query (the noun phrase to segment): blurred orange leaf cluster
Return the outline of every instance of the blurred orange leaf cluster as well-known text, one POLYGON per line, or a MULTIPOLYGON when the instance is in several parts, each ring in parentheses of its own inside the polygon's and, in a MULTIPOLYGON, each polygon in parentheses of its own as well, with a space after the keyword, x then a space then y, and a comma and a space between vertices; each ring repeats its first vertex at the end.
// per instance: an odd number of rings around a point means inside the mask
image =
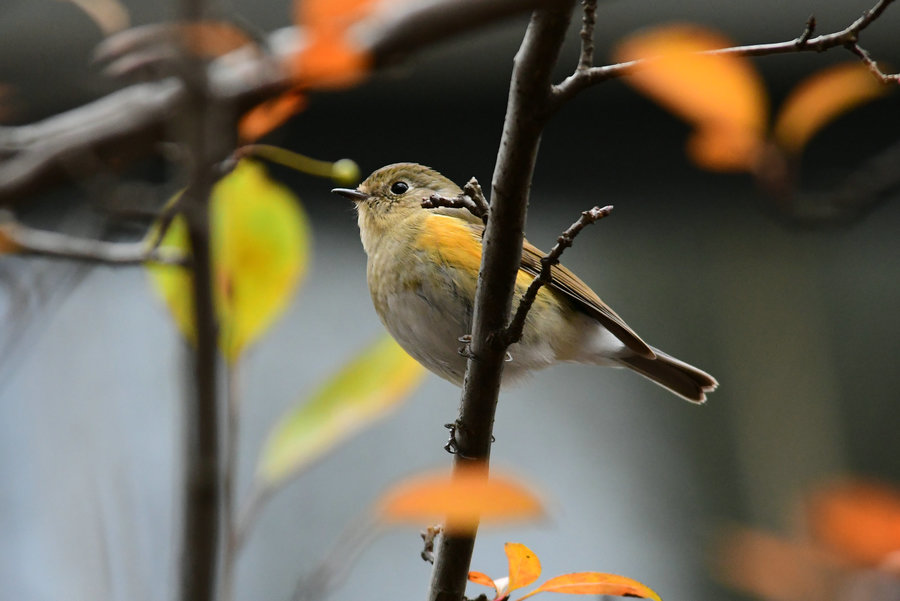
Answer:
POLYGON ((308 32, 309 39, 303 50, 296 56, 292 66, 295 78, 305 87, 334 88, 352 85, 360 81, 370 68, 370 58, 367 52, 356 46, 346 35, 350 26, 369 14, 375 4, 375 0, 295 0, 295 22, 308 32))
POLYGON ((480 464, 472 466, 457 468, 452 475, 430 473, 409 479, 392 488, 381 498, 377 512, 381 519, 388 522, 412 522, 418 524, 443 520, 445 531, 452 533, 472 533, 481 521, 497 523, 536 518, 543 514, 543 508, 539 499, 528 487, 511 477, 500 474, 489 475, 486 467, 480 464))
MULTIPOLYGON (((577 572, 551 578, 533 590, 519 598, 520 601, 542 592, 574 594, 607 595, 624 596, 651 599, 661 601, 660 597, 650 588, 632 579, 618 575, 596 572, 577 572)), ((504 549, 508 559, 508 576, 495 580, 480 572, 470 572, 468 578, 472 582, 493 588, 495 592, 494 601, 507 600, 512 592, 530 585, 538 579, 541 573, 541 566, 538 558, 532 550, 520 543, 506 543, 504 549)))
POLYGON ((747 58, 726 54, 716 54, 711 51, 732 46, 729 40, 717 33, 693 25, 670 25, 630 36, 619 44, 614 55, 617 61, 643 61, 629 78, 631 84, 695 126, 695 131, 688 143, 688 155, 699 165, 710 170, 755 172, 763 167, 764 154, 770 145, 789 155, 798 155, 814 133, 842 112, 885 93, 886 89, 859 63, 842 64, 823 70, 797 86, 783 105, 771 135, 768 130, 768 99, 761 77, 747 58))
POLYGON ((802 516, 809 535, 808 539, 792 539, 746 528, 731 527, 724 532, 715 556, 717 574, 730 585, 763 599, 774 601, 792 601, 803 598, 824 601, 840 601, 853 590, 852 598, 861 601, 879 601, 886 590, 893 591, 891 599, 900 592, 900 490, 882 483, 853 479, 843 479, 822 486, 804 499, 802 516))
POLYGON ((358 47, 346 34, 351 26, 370 14, 374 5, 375 0, 294 0, 295 23, 302 27, 306 38, 303 48, 293 57, 290 68, 296 86, 280 96, 259 105, 245 115, 239 125, 240 136, 245 141, 253 141, 282 124, 291 116, 303 110, 306 105, 304 91, 311 88, 328 89, 348 87, 360 82, 371 68, 371 58, 368 52, 358 47))
POLYGON ((243 30, 231 23, 223 21, 211 21, 195 22, 197 23, 178 23, 178 31, 179 39, 186 49, 197 56, 210 59, 219 57, 255 41, 243 30))

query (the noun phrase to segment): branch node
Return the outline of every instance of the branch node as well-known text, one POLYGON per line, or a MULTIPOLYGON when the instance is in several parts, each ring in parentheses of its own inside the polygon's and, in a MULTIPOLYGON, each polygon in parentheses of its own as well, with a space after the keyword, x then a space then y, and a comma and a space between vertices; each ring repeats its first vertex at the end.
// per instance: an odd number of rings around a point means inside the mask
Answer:
POLYGON ((816 25, 816 20, 815 15, 810 15, 806 22, 805 27, 799 38, 795 41, 795 46, 798 48, 802 48, 806 46, 809 40, 815 31, 816 25))
POLYGON ((426 209, 443 208, 467 209, 471 214, 480 219, 486 225, 489 217, 490 207, 483 194, 482 189, 476 178, 472 177, 463 188, 463 193, 455 197, 446 197, 438 194, 434 194, 429 197, 422 200, 421 206, 426 209))

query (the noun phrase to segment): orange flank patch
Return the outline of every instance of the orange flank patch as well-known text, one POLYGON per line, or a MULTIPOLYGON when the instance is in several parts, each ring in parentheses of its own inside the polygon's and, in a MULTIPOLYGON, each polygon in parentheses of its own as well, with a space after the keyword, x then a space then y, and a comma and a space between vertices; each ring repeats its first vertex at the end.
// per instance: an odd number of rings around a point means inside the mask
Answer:
POLYGON ((429 215, 425 221, 418 242, 421 248, 426 250, 431 254, 439 255, 443 263, 447 264, 460 269, 471 270, 475 275, 480 268, 481 258, 481 245, 467 225, 454 217, 442 215, 429 215))

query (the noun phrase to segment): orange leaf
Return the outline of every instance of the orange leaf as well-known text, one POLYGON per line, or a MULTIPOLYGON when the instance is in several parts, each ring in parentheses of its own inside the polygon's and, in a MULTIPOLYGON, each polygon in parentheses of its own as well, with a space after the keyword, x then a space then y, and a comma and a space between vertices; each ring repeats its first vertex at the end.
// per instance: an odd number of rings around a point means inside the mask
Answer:
POLYGON ((22 249, 20 244, 8 235, 4 230, 2 226, 0 226, 0 254, 16 253, 22 249))
POLYGON ((632 579, 612 574, 593 572, 582 572, 558 576, 547 581, 534 590, 519 599, 521 601, 538 593, 545 592, 576 594, 611 595, 636 597, 651 599, 655 601, 661 601, 660 597, 648 587, 632 579))
POLYGON ((177 25, 178 33, 185 48, 195 55, 206 58, 215 58, 254 42, 250 36, 238 27, 228 22, 216 21, 206 21, 194 23, 181 23, 177 25))
POLYGON ((308 31, 308 43, 296 56, 292 65, 293 74, 299 84, 306 87, 335 88, 350 86, 360 81, 370 68, 371 59, 368 53, 349 41, 346 36, 349 27, 369 14, 375 4, 374 0, 295 0, 295 21, 308 31))
POLYGON ((316 27, 329 23, 336 24, 342 27, 346 27, 364 17, 371 11, 371 7, 375 4, 375 0, 295 0, 295 20, 298 24, 308 27, 316 27))
POLYGON ((500 592, 495 583, 490 577, 483 573, 475 571, 470 571, 468 574, 468 580, 474 583, 490 587, 495 591, 495 598, 500 598, 500 592))
POLYGON ((749 169, 755 164, 761 150, 767 121, 767 99, 761 79, 749 61, 742 57, 702 54, 703 52, 732 45, 729 40, 713 32, 689 25, 672 25, 626 38, 615 51, 615 61, 645 60, 629 77, 627 81, 671 111, 695 125, 697 132, 690 144, 691 157, 705 168, 720 170, 736 170, 749 169))
POLYGON ((900 491, 880 483, 857 481, 844 481, 833 485, 812 496, 808 508, 811 529, 816 539, 829 549, 850 561, 867 565, 877 565, 891 553, 900 549, 900 491))
POLYGON ((523 544, 517 543, 505 543, 504 549, 508 559, 509 567, 509 581, 508 592, 530 585, 541 575, 541 567, 539 559, 533 551, 523 544))
POLYGON ((752 596, 771 601, 795 601, 799 599, 834 600, 844 575, 842 566, 832 555, 810 544, 783 539, 758 531, 744 528, 730 527, 721 533, 713 553, 714 569, 717 576, 731 586, 752 596))
POLYGON ((239 133, 242 140, 246 142, 254 141, 282 124, 293 115, 302 111, 306 105, 306 97, 299 89, 293 88, 274 98, 263 102, 244 114, 239 123, 239 133))
POLYGON ((864 65, 856 62, 839 64, 825 69, 809 77, 796 86, 781 107, 774 129, 774 138, 784 148, 793 153, 799 153, 812 136, 827 123, 842 113, 886 93, 888 88, 876 80, 864 65))
POLYGON ((293 75, 298 84, 308 88, 333 89, 351 86, 362 80, 370 68, 371 60, 368 53, 355 47, 346 40, 343 30, 323 29, 312 34, 308 45, 295 56, 291 66, 293 75))
POLYGON ((454 534, 474 532, 480 521, 499 522, 534 518, 542 514, 543 510, 538 497, 521 483, 507 476, 494 474, 489 477, 485 466, 458 467, 451 476, 431 473, 410 478, 389 490, 381 499, 378 509, 381 518, 387 521, 411 521, 416 523, 444 519, 445 530, 454 534))

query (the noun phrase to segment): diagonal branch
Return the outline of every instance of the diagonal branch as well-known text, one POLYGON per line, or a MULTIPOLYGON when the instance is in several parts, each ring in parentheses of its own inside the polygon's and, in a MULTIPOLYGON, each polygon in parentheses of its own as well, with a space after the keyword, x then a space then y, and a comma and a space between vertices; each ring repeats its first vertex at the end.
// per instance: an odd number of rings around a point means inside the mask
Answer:
POLYGON ((541 258, 541 270, 534 278, 520 301, 515 314, 506 330, 506 343, 511 344, 518 342, 521 338, 527 316, 536 298, 540 288, 551 283, 552 279, 552 267, 558 264, 561 256, 566 248, 571 247, 576 236, 588 225, 592 224, 609 215, 614 210, 610 204, 602 208, 596 207, 582 213, 579 219, 557 237, 557 242, 551 251, 541 258))
MULTIPOLYGON (((706 51, 701 53, 705 55, 762 56, 800 52, 821 52, 837 47, 844 47, 859 57, 882 83, 900 83, 900 74, 886 74, 882 72, 866 50, 860 46, 858 42, 860 33, 880 17, 887 8, 895 0, 878 0, 875 5, 844 29, 831 33, 812 37, 815 23, 814 17, 810 19, 800 36, 792 40, 782 42, 739 46, 706 51)), ((580 68, 553 88, 553 109, 558 109, 566 102, 585 89, 611 79, 622 77, 633 73, 653 58, 649 58, 585 69, 580 68)))
MULTIPOLYGON (((13 203, 56 184, 70 180, 73 176, 65 167, 65 159, 89 151, 104 160, 98 166, 105 167, 114 157, 117 165, 152 154, 164 136, 172 115, 183 111, 189 95, 182 80, 172 77, 163 80, 133 85, 90 103, 36 123, 22 126, 0 126, 0 198, 0 205, 13 203)), ((389 14, 382 10, 352 29, 361 50, 369 53, 376 69, 388 66, 426 47, 541 5, 552 4, 553 0, 428 0, 397 5, 391 3, 389 14)), ((299 28, 285 28, 272 33, 265 39, 270 54, 261 53, 256 45, 234 51, 209 64, 206 76, 211 101, 229 105, 236 116, 293 86, 289 67, 294 56, 311 37, 299 28)), ((115 56, 117 45, 114 38, 106 44, 115 56)))

